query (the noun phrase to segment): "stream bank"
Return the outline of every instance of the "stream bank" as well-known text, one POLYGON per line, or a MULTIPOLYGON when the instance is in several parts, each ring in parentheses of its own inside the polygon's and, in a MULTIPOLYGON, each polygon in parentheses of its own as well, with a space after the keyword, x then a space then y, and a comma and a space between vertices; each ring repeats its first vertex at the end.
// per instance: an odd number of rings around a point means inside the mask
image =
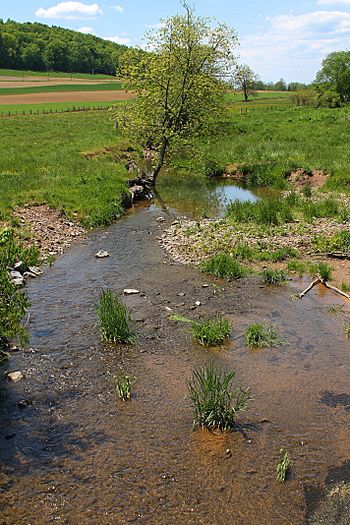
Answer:
POLYGON ((31 301, 30 350, 16 352, 8 365, 11 370, 22 369, 26 379, 16 384, 2 383, 1 419, 3 426, 0 442, 1 478, 0 513, 3 525, 46 525, 52 522, 62 525, 179 525, 303 525, 310 501, 326 486, 331 470, 346 463, 350 456, 348 435, 349 415, 347 400, 350 365, 349 344, 343 333, 344 315, 334 316, 327 311, 337 301, 346 312, 347 304, 322 289, 316 289, 301 301, 291 302, 290 296, 302 283, 293 283, 281 288, 262 286, 254 278, 231 283, 214 279, 193 269, 177 265, 169 259, 158 244, 164 228, 170 227, 175 216, 167 216, 156 206, 141 207, 108 228, 97 229, 78 241, 41 277, 28 283, 27 290, 31 301), (192 432, 192 415, 188 400, 186 382, 195 367, 205 364, 210 360, 236 370, 238 382, 251 387, 254 399, 239 419, 246 432, 216 435, 201 431, 192 432), (133 315, 138 338, 135 345, 115 347, 100 345, 96 309, 100 290, 106 286, 121 292, 125 287, 138 288, 141 294, 124 298, 133 315), (169 319, 169 309, 195 319, 222 313, 233 323, 232 341, 220 350, 206 349, 193 344, 185 326, 169 319), (254 351, 245 348, 243 334, 249 323, 260 320, 270 321, 289 344, 279 348, 254 351), (136 377, 132 402, 124 404, 116 400, 113 377, 120 367, 136 377), (282 486, 275 481, 275 470, 281 446, 286 447, 293 461, 292 478, 282 486), (95 254, 100 249, 108 250, 110 258, 95 260, 95 254), (165 216, 164 224, 156 221, 160 215, 165 216))

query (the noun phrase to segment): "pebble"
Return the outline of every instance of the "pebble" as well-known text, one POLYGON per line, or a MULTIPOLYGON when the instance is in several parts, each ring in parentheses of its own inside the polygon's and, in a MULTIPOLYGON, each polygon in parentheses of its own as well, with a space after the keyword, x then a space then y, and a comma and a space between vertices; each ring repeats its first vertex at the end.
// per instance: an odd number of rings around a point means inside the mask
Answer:
POLYGON ((197 306, 201 306, 201 301, 196 301, 195 304, 197 306))
POLYGON ((7 379, 11 382, 16 383, 24 379, 24 377, 21 371, 15 371, 7 374, 7 379))
POLYGON ((109 257, 109 253, 107 251, 103 250, 99 250, 95 255, 96 258, 104 258, 109 257))
POLYGON ((123 293, 126 295, 135 295, 140 293, 140 291, 136 289, 130 289, 132 288, 128 289, 129 288, 125 289, 124 288, 123 293))

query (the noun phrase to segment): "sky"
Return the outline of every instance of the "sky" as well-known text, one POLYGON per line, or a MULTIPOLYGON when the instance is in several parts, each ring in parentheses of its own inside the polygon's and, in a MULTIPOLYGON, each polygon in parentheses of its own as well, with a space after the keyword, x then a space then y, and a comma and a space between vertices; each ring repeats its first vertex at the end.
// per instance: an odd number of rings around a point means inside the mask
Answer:
MULTIPOLYGON (((194 6, 197 15, 213 17, 234 27, 238 34, 240 45, 237 51, 241 63, 247 64, 265 81, 276 81, 282 77, 287 81, 311 82, 321 65, 322 59, 332 51, 350 49, 350 0, 258 0, 196 0, 190 4, 194 6)), ((133 46, 142 45, 144 33, 150 28, 156 27, 160 20, 182 11, 179 0, 83 0, 79 1, 41 0, 0 0, 0 17, 5 20, 9 18, 20 22, 33 21, 69 28, 133 46)))

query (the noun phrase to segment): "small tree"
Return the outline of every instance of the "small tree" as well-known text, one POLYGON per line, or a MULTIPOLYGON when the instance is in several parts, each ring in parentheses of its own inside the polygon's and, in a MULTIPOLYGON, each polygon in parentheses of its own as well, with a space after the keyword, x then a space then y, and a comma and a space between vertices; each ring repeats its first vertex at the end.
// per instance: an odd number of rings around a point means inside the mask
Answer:
POLYGON ((237 67, 236 71, 234 75, 233 82, 234 86, 243 92, 245 102, 248 102, 250 96, 255 94, 255 84, 258 79, 257 75, 250 69, 248 65, 244 65, 237 67))
POLYGON ((227 86, 225 81, 235 63, 234 50, 237 44, 236 32, 225 24, 218 24, 213 28, 213 20, 195 16, 193 10, 183 3, 185 14, 174 16, 162 21, 159 29, 149 32, 146 36, 147 43, 146 50, 131 49, 123 55, 120 72, 128 90, 136 94, 136 99, 117 114, 118 126, 140 143, 157 151, 157 162, 148 178, 150 183, 154 183, 165 161, 167 152, 173 148, 181 141, 192 139, 196 136, 215 132, 218 118, 225 106, 224 94, 227 86))

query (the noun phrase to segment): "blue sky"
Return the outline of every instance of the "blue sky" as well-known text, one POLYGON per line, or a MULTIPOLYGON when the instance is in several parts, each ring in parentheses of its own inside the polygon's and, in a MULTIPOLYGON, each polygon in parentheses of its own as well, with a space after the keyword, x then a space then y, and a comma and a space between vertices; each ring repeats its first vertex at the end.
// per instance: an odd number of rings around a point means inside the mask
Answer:
MULTIPOLYGON (((212 16, 235 27, 239 36, 240 45, 239 49, 240 61, 249 65, 264 81, 275 81, 282 77, 289 81, 311 81, 318 70, 323 57, 331 51, 350 48, 350 0, 286 0, 282 2, 278 0, 196 0, 194 4, 197 14, 203 16, 212 16)), ((160 19, 181 11, 179 0, 93 0, 70 1, 50 0, 0 0, 0 15, 5 21, 8 17, 18 21, 37 21, 92 33, 98 36, 131 45, 141 45, 143 35, 148 28, 155 26, 160 19)))

